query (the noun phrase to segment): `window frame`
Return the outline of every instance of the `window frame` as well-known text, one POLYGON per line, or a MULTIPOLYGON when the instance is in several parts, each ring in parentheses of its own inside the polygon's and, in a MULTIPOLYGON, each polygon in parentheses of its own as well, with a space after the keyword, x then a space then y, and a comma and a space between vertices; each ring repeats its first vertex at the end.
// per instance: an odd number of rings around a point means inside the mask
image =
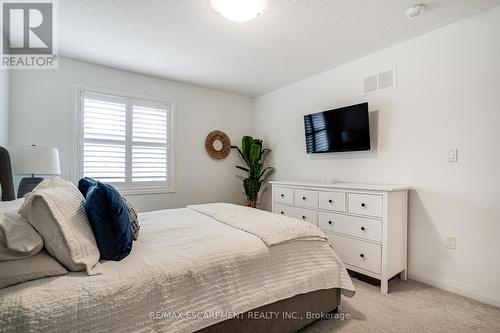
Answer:
MULTIPOLYGON (((164 98, 148 96, 102 88, 91 87, 82 85, 72 84, 72 92, 71 97, 73 109, 71 123, 72 136, 71 169, 72 180, 77 183, 79 179, 83 177, 83 147, 84 143, 83 130, 83 93, 97 94, 125 99, 127 100, 127 115, 131 116, 132 111, 131 106, 135 100, 143 103, 163 104, 168 106, 167 115, 167 181, 169 181, 168 185, 147 184, 147 182, 135 184, 129 183, 124 184, 118 183, 110 183, 118 189, 120 193, 130 195, 175 193, 175 102, 164 98)), ((126 135, 126 149, 132 149, 132 139, 131 135, 126 135)), ((132 127, 132 122, 127 122, 128 126, 132 127)), ((125 162, 130 164, 130 161, 125 162)))

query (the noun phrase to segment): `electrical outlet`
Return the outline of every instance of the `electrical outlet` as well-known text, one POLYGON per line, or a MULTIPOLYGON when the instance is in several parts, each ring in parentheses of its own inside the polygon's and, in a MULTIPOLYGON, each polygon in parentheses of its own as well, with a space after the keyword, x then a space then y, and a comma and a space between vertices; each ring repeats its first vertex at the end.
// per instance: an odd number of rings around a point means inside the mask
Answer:
POLYGON ((446 236, 444 240, 444 247, 449 249, 456 250, 456 237, 454 236, 446 236))
POLYGON ((448 162, 458 162, 458 149, 456 148, 454 149, 450 149, 448 152, 448 162))

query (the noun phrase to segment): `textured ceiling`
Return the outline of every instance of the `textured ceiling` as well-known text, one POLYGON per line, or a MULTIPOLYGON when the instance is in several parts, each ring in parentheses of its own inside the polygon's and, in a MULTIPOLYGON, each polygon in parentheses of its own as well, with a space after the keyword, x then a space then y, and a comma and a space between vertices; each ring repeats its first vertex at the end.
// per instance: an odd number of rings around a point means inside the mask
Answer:
POLYGON ((318 73, 327 69, 411 38, 489 7, 500 4, 500 0, 269 0, 266 11, 256 19, 243 23, 230 22, 215 13, 207 0, 59 0, 59 51, 61 55, 109 66, 254 97, 318 73), (414 20, 404 18, 404 10, 410 5, 419 2, 427 3, 428 9, 426 15, 414 20))

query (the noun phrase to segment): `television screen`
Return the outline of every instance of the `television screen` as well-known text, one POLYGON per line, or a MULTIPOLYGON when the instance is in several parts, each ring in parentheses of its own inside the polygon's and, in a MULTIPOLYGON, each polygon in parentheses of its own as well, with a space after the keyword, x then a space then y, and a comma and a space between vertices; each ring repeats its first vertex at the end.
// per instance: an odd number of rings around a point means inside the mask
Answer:
POLYGON ((370 150, 370 140, 368 102, 356 105, 350 106, 332 110, 305 115, 304 120, 306 144, 307 153, 341 152, 352 151, 370 150))

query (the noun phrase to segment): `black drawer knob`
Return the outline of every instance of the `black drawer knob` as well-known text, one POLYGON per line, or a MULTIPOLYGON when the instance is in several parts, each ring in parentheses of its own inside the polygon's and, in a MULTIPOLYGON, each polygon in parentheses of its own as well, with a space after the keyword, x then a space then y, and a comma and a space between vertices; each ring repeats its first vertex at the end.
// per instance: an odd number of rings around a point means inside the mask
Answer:
POLYGON ((333 204, 333 200, 329 199, 328 202, 331 204, 333 204))
POLYGON ((306 198, 307 197, 302 197, 302 201, 303 199, 305 202, 306 198))
POLYGON ((281 194, 281 198, 284 198, 285 196, 285 194, 281 194))
POLYGON ((332 225, 334 223, 332 221, 328 221, 328 224, 332 225))
POLYGON ((365 227, 363 225, 361 228, 362 231, 365 231, 365 227))
POLYGON ((360 255, 361 258, 364 258, 365 256, 362 252, 360 255))
POLYGON ((365 203, 361 203, 362 208, 363 207, 366 207, 366 204, 365 203))
POLYGON ((282 211, 280 211, 280 214, 283 215, 285 213, 282 211))
POLYGON ((306 216, 302 216, 302 219, 305 220, 306 218, 306 216))

